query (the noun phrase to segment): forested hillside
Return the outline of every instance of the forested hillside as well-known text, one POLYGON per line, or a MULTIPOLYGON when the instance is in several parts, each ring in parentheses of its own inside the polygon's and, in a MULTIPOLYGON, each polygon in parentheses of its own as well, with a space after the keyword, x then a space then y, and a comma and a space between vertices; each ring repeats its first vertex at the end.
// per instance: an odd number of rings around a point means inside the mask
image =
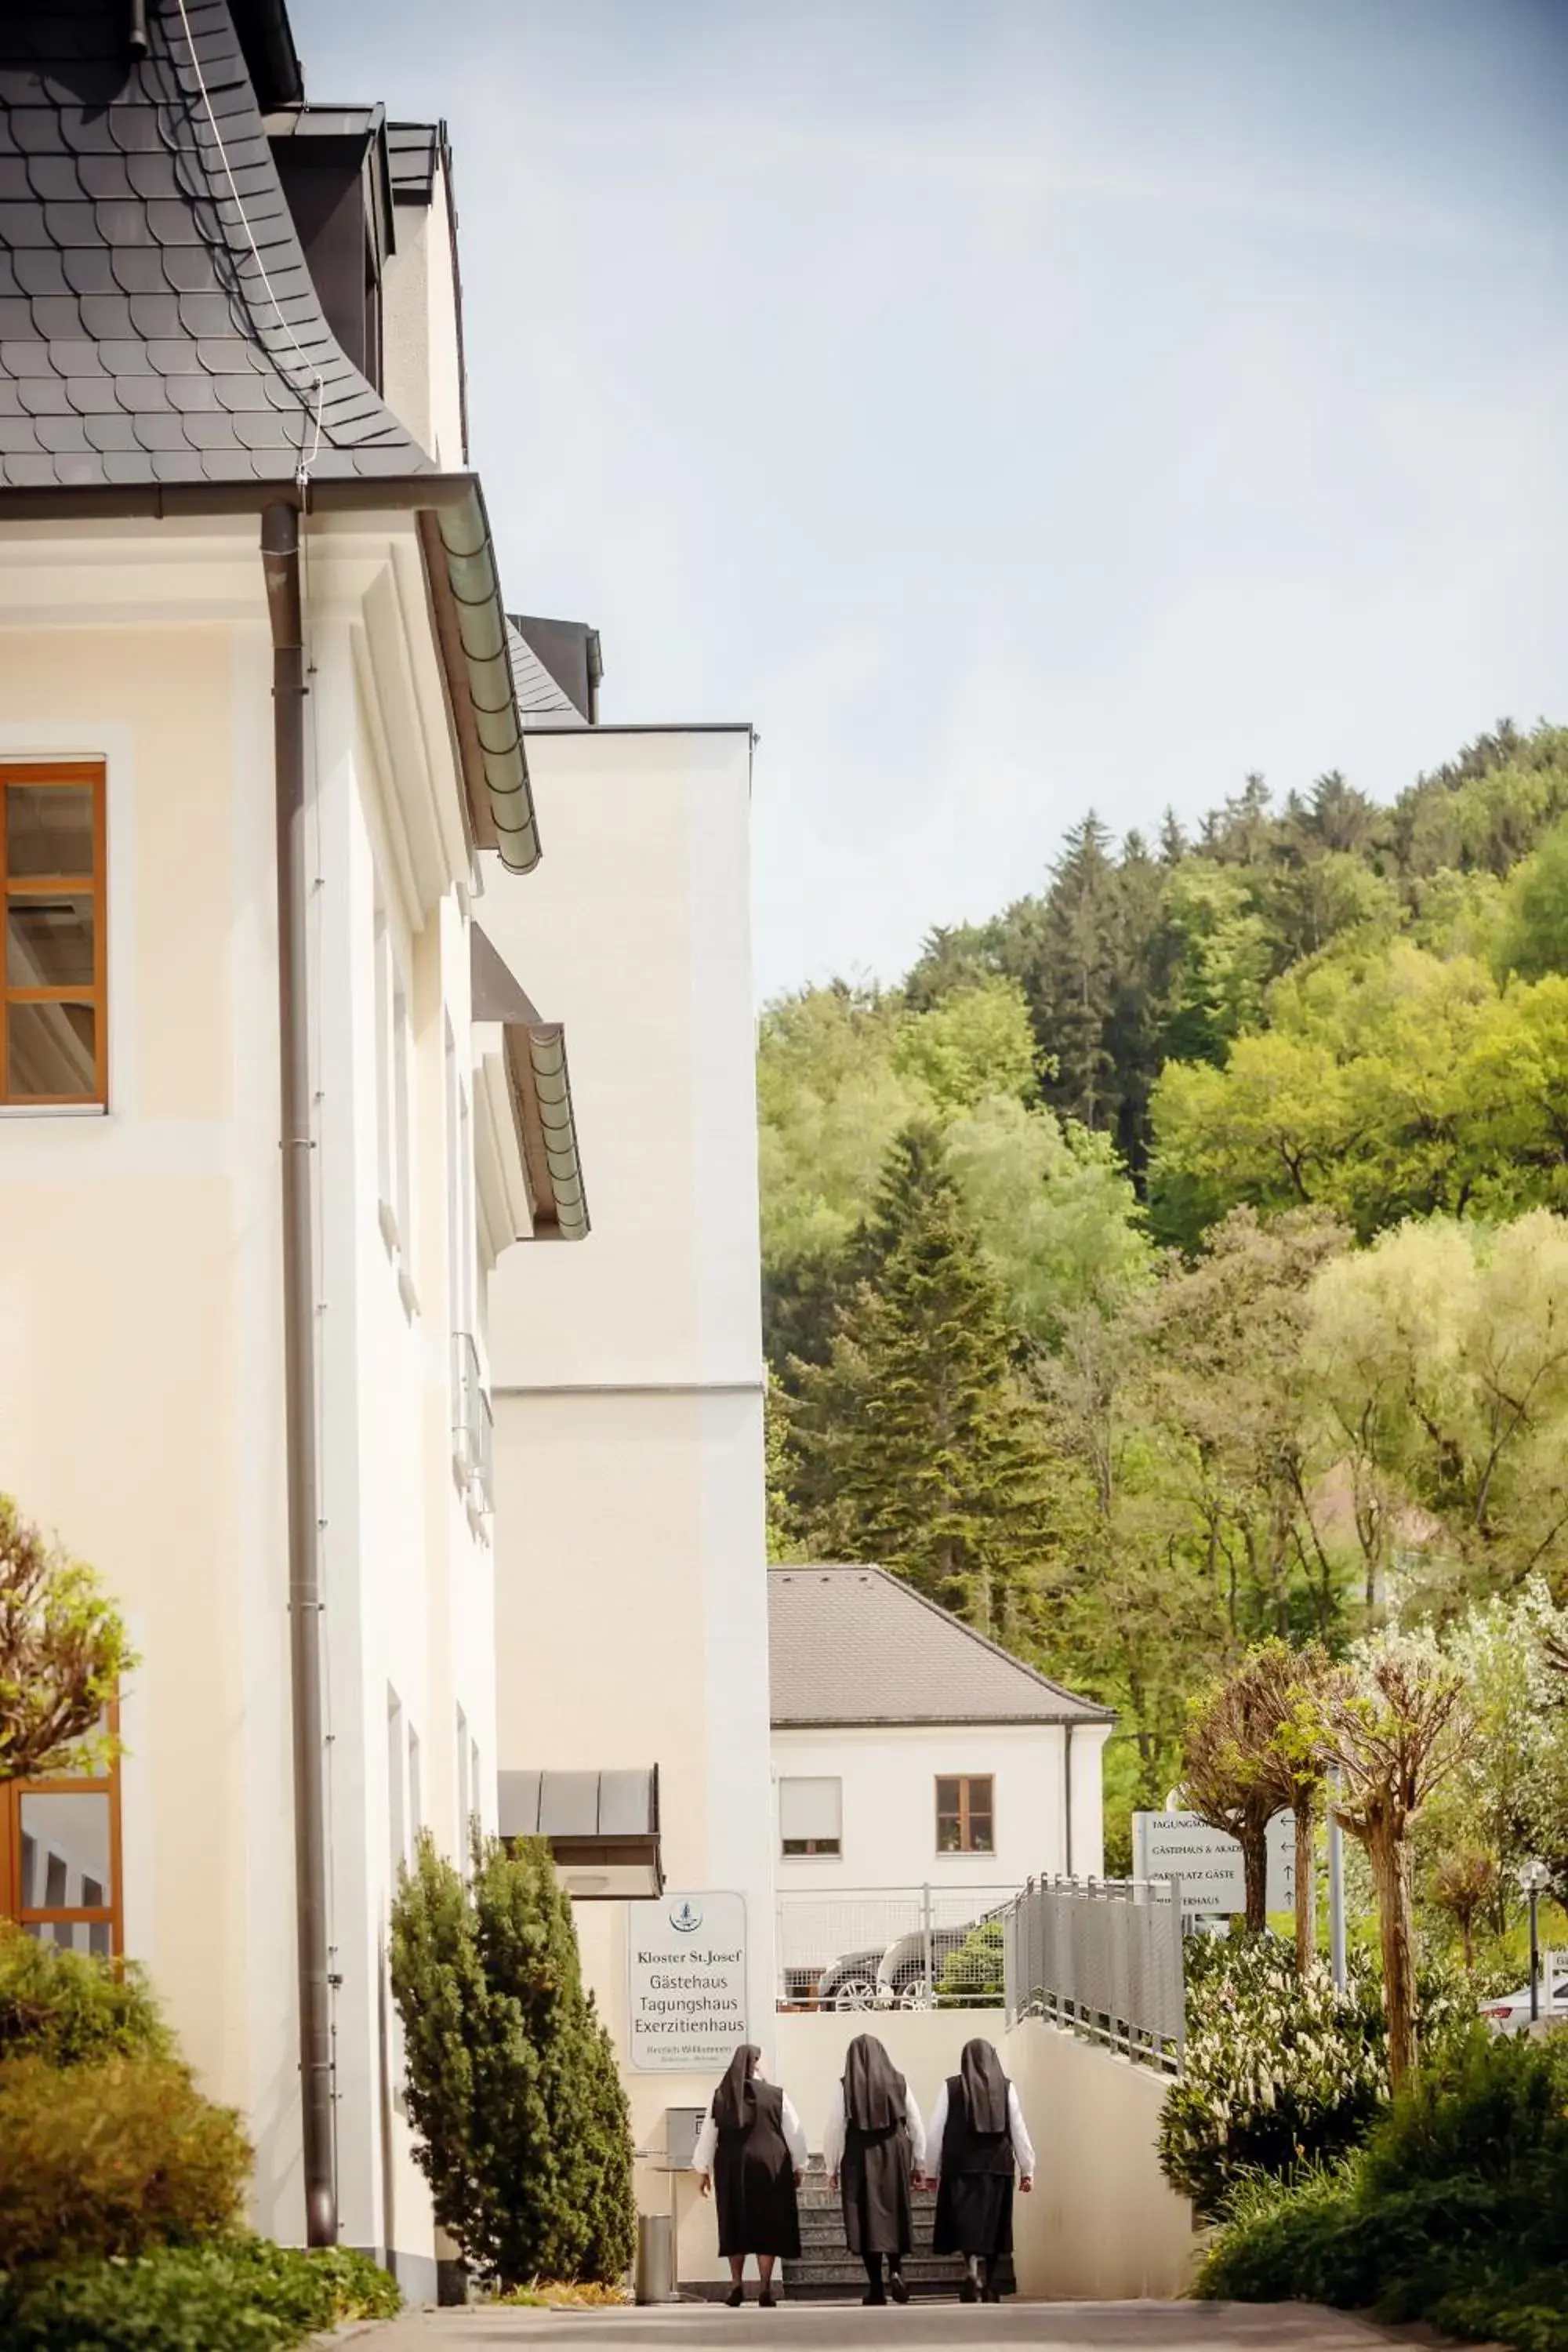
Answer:
POLYGON ((1157 845, 1112 838, 1092 814, 1069 834, 1044 887, 983 925, 935 932, 900 987, 812 989, 767 1008, 759 1057, 767 1342, 775 1384, 771 1463, 773 1540, 784 1552, 881 1560, 1014 1647, 1118 1706, 1120 1801, 1159 1798, 1171 1781, 1187 1693, 1258 1633, 1349 1639, 1389 1601, 1437 1616, 1542 1569, 1561 1597, 1568 1576, 1568 730, 1501 726, 1383 807, 1335 773, 1276 805, 1258 776, 1187 837, 1168 819, 1157 845))

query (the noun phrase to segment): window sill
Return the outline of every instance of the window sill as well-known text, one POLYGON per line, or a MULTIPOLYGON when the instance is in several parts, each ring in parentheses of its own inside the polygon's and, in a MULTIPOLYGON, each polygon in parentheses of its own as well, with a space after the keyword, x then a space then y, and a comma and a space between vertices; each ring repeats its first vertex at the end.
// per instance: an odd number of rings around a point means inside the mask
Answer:
POLYGON ((85 1118, 102 1118, 108 1117, 108 1106, 100 1103, 31 1104, 0 1104, 0 1120, 22 1120, 53 1118, 77 1119, 85 1118))

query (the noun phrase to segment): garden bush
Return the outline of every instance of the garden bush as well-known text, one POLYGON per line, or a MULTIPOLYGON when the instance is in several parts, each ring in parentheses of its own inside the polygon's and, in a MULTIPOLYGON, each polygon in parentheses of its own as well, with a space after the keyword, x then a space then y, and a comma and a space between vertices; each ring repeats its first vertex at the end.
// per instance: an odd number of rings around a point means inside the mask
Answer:
POLYGON ((164 2250, 134 2259, 81 2264, 27 2282, 0 2278, 0 2339, 12 2352, 278 2352, 344 2320, 393 2316, 402 2301, 391 2277, 364 2256, 342 2250, 305 2252, 240 2236, 197 2248, 164 2250))
MULTIPOLYGON (((1297 1975, 1293 1945, 1271 1934, 1237 1938, 1190 1937, 1185 1947, 1187 2028, 1183 2076, 1169 2091, 1161 2117, 1160 2158, 1167 2178, 1207 2218, 1219 2212, 1233 2184, 1252 2173, 1286 2177, 1343 2154, 1362 2142, 1387 2099, 1386 2029, 1375 1962, 1365 1954, 1352 1954, 1347 1990, 1342 1994, 1321 1962, 1304 1979, 1297 1975)), ((1426 1969, 1420 1979, 1422 2031, 1436 2047, 1472 2009, 1447 1972, 1426 1969)))
POLYGON ((1205 2261, 1195 2292, 1207 2297, 1262 2301, 1303 2298, 1352 2308, 1371 2307, 1393 2321, 1423 2319, 1453 2335, 1501 2341, 1527 2352, 1568 2352, 1568 2042, 1500 2041, 1477 2033, 1457 2042, 1425 2067, 1373 2127, 1364 2150, 1289 2182, 1253 2179, 1232 2189, 1226 2224, 1205 2261))
POLYGON ((415 2157, 430 2183, 436 2217, 479 2275, 509 2287, 540 2278, 613 2282, 626 2273, 634 2253, 636 2220, 628 2108, 608 2037, 583 1985, 572 1910, 542 1841, 479 1841, 470 1886, 425 1835, 392 1907, 391 1979, 404 2025, 409 2113, 417 2135, 415 2157))
POLYGON ((988 1920, 978 1923, 943 1963, 938 1980, 937 2005, 1001 2007, 1005 1995, 1004 1929, 1001 1920, 988 1920))
POLYGON ((118 2055, 172 2059, 174 2046, 143 1973, 132 1963, 115 1964, 46 1943, 0 1922, 0 2062, 26 2054, 39 2056, 57 2067, 103 2061, 118 2055))
POLYGON ((58 2069, 37 2055, 0 2063, 0 2254, 12 2268, 84 2258, 134 2255, 161 2245, 190 2242, 235 2227, 249 2170, 250 2155, 237 2115, 205 2099, 184 2067, 163 2057, 124 2057, 58 2069))

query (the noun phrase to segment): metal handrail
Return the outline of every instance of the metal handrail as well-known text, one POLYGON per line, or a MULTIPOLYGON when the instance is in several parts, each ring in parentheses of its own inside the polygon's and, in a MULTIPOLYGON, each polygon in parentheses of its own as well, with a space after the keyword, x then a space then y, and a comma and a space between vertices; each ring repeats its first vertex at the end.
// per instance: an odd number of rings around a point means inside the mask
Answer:
POLYGON ((1031 1882, 1008 1909, 1004 1936, 1005 2003, 1008 2021, 1034 2015, 1107 2045, 1137 2062, 1180 2073, 1185 2037, 1183 1929, 1179 1880, 1083 1880, 1056 1876, 1031 1882))

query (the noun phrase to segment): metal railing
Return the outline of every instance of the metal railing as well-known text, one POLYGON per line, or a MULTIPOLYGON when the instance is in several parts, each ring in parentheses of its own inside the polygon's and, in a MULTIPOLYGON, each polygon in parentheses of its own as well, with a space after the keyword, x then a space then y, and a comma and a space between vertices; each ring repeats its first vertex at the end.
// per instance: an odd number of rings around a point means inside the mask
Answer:
POLYGON ((1180 2073, 1184 2045, 1183 1933, 1179 1880, 1099 1881, 1055 1877, 1031 1883, 1008 1908, 1004 1926, 1005 2008, 1009 2023, 1023 2016, 1041 2016, 1148 2064, 1180 2073))
POLYGON ((461 1332, 453 1334, 452 1355, 453 1471, 455 1480, 473 1513, 488 1517, 493 1510, 493 1416, 475 1342, 470 1335, 461 1332))
POLYGON ((781 1894, 776 1906, 777 2000, 780 2009, 860 2010, 973 2006, 1002 2008, 1004 1996, 1004 1914, 1018 1894, 1016 1886, 924 1887, 781 1894))

